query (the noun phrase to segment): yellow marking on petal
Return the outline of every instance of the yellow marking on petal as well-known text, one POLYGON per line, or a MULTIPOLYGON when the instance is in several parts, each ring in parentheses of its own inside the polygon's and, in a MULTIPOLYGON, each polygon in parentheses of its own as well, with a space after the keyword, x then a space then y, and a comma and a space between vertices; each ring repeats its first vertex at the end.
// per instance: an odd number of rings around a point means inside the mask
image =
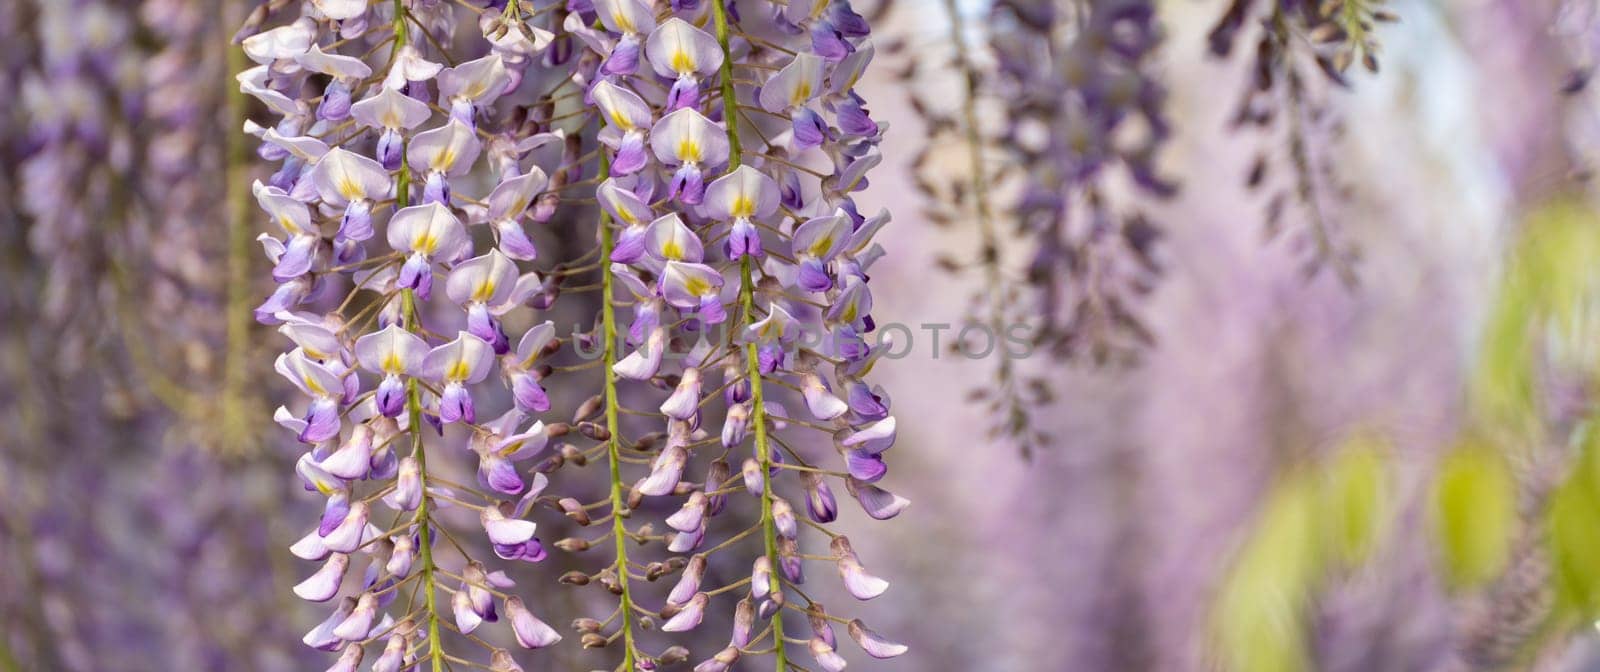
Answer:
POLYGON ((637 32, 634 25, 624 11, 619 8, 613 11, 613 19, 622 33, 629 33, 637 32))
POLYGON ((811 255, 820 258, 824 256, 833 245, 834 236, 830 234, 822 237, 818 238, 808 250, 811 255))
POLYGON ((614 108, 610 115, 613 125, 625 131, 631 131, 635 129, 634 125, 631 122, 622 112, 619 108, 614 108))
POLYGON ((472 300, 481 303, 486 303, 493 295, 497 286, 493 280, 486 280, 477 285, 472 295, 472 300))
POLYGON ((357 200, 363 198, 365 194, 359 182, 354 179, 350 174, 346 173, 341 175, 338 179, 337 187, 340 194, 347 200, 357 200))
POLYGON ((447 171, 452 167, 457 157, 453 148, 445 148, 435 155, 434 159, 431 166, 434 170, 442 172, 447 171))
POLYGON ((436 249, 438 245, 438 240, 431 230, 424 230, 414 237, 412 244, 412 249, 426 254, 432 254, 436 249))
POLYGON ((384 112, 380 119, 380 123, 386 128, 393 129, 400 127, 401 123, 396 113, 391 109, 384 112))
POLYGON ((707 294, 711 288, 711 284, 703 279, 696 276, 686 278, 685 284, 685 288, 688 293, 695 296, 701 296, 707 294))
POLYGON ((321 480, 319 479, 314 481, 313 485, 319 492, 321 494, 325 496, 333 495, 334 489, 330 486, 326 484, 321 480))
POLYGON ((748 219, 754 216, 755 212, 755 203, 749 196, 741 195, 735 198, 730 208, 730 214, 735 218, 744 219, 748 219))
POLYGON ((693 55, 680 49, 674 51, 670 59, 670 63, 673 70, 681 74, 687 74, 697 71, 697 67, 693 55))
POLYGON ((308 374, 301 377, 303 381, 310 392, 315 395, 325 395, 326 391, 313 377, 308 374))
POLYGON ((800 105, 809 99, 812 93, 812 86, 810 81, 800 81, 792 91, 790 105, 800 105))
POLYGON ((677 155, 679 159, 685 162, 699 162, 701 159, 701 148, 698 142, 691 138, 685 138, 679 142, 677 149, 677 155))
POLYGON ((677 260, 682 260, 684 256, 684 249, 674 237, 664 242, 662 248, 662 256, 668 259, 677 260))
POLYGON ((396 374, 403 373, 404 369, 404 365, 397 352, 391 351, 385 355, 380 364, 380 368, 386 373, 396 374))
POLYGON ((302 231, 292 218, 285 214, 278 217, 278 222, 285 231, 291 234, 300 234, 302 231))
POLYGON ((841 313, 840 316, 844 322, 853 322, 857 319, 858 313, 858 303, 851 301, 848 305, 841 313))
POLYGON ((502 456, 508 457, 515 452, 523 445, 524 441, 515 441, 503 447, 497 452, 502 456))
POLYGON ((453 381, 464 381, 470 376, 471 370, 469 363, 464 360, 458 360, 452 364, 446 373, 446 379, 453 381))

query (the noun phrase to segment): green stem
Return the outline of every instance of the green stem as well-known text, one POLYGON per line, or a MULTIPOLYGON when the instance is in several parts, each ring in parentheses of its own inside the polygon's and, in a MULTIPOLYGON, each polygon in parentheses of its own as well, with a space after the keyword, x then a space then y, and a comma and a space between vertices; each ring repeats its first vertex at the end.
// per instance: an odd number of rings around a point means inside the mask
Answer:
POLYGON ((712 5, 716 36, 724 57, 720 69, 719 75, 724 113, 724 123, 730 147, 730 171, 741 166, 742 150, 737 127, 737 112, 738 108, 734 85, 733 60, 729 44, 730 32, 727 13, 723 0, 713 0, 712 5))
MULTIPOLYGON (((627 554, 628 537, 624 522, 626 505, 620 469, 621 461, 619 453, 620 428, 617 392, 617 377, 615 372, 617 324, 612 300, 614 278, 608 262, 614 247, 614 238, 608 214, 602 210, 600 221, 600 266, 602 274, 602 325, 604 345, 603 364, 606 426, 609 434, 607 445, 610 485, 610 505, 613 511, 612 529, 617 577, 621 591, 620 600, 621 629, 624 646, 624 670, 634 670, 633 606, 629 586, 629 568, 627 554)), ((602 151, 598 179, 604 180, 609 174, 610 158, 602 151)))
MULTIPOLYGON (((420 386, 414 377, 407 380, 408 430, 412 437, 412 456, 416 460, 422 494, 413 522, 419 529, 419 552, 421 564, 421 579, 424 586, 429 638, 429 656, 433 672, 444 672, 444 653, 440 641, 439 614, 437 603, 436 565, 432 555, 432 539, 425 449, 423 445, 421 420, 422 410, 420 386)), ((406 327, 409 331, 417 331, 418 323, 414 290, 406 289, 402 296, 406 327)), ((405 190, 405 172, 402 168, 400 190, 405 190)))
MULTIPOLYGON (((757 459, 764 474, 761 501, 761 523, 765 554, 772 566, 769 591, 775 595, 783 590, 779 577, 779 557, 777 551, 777 537, 773 512, 772 452, 767 433, 767 421, 764 403, 763 381, 759 366, 758 345, 752 342, 746 345, 746 375, 751 385, 752 420, 754 427, 757 459)), ((713 0, 712 6, 716 36, 724 56, 720 76, 724 123, 730 148, 730 171, 740 166, 742 151, 737 122, 737 102, 733 74, 733 57, 730 47, 730 29, 724 0, 713 0)), ((754 286, 751 256, 745 255, 740 259, 741 282, 739 292, 743 323, 750 324, 755 322, 753 290, 754 286)), ((774 642, 774 670, 784 672, 788 666, 782 614, 780 609, 771 619, 774 642)))
MULTIPOLYGON (((432 672, 445 672, 445 655, 440 639, 440 620, 437 599, 438 589, 436 575, 438 569, 432 554, 432 540, 426 455, 422 439, 422 410, 420 384, 414 376, 407 380, 408 430, 412 436, 412 453, 417 465, 422 496, 413 522, 419 529, 419 556, 427 617, 428 639, 428 656, 432 672)), ((394 49, 399 50, 408 44, 406 20, 407 11, 403 0, 394 0, 394 14, 393 27, 395 34, 394 49)), ((407 289, 402 292, 404 328, 415 333, 421 331, 414 290, 407 289)), ((409 200, 409 171, 403 162, 397 174, 396 197, 396 208, 405 207, 409 200)))

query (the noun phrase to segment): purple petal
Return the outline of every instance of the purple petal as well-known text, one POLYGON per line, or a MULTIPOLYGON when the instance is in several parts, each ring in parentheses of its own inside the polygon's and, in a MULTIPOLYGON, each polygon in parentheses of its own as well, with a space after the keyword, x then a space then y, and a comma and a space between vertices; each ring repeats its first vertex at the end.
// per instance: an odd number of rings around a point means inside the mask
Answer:
POLYGON ((887 467, 879 455, 873 454, 858 450, 849 450, 846 454, 847 469, 851 476, 867 483, 874 483, 883 478, 887 471, 887 467))
POLYGON ((441 395, 439 415, 441 423, 448 424, 460 421, 470 424, 475 423, 475 412, 472 398, 463 384, 456 382, 450 382, 445 387, 441 395))
POLYGON ((350 505, 348 493, 344 491, 339 491, 330 496, 325 504, 324 511, 319 523, 318 534, 325 537, 338 527, 347 516, 350 510, 350 505))
POLYGON ((797 148, 804 149, 818 146, 828 139, 828 126, 819 114, 808 107, 801 107, 795 110, 792 121, 792 125, 794 141, 797 148))
POLYGON ((377 599, 370 593, 363 593, 359 598, 356 608, 332 631, 334 635, 347 641, 352 641, 365 639, 371 631, 377 608, 377 599))
POLYGON ((821 20, 814 23, 811 30, 812 46, 812 52, 831 61, 840 61, 854 50, 849 43, 845 41, 843 36, 828 20, 821 20))
POLYGON ((621 230, 609 260, 614 263, 631 264, 636 262, 644 256, 646 249, 645 227, 630 226, 621 230))
POLYGON ((623 37, 604 61, 601 68, 602 73, 609 76, 622 75, 630 75, 637 71, 640 58, 641 46, 637 36, 630 34, 623 37))
POLYGON ((512 390, 516 407, 527 412, 542 413, 550 410, 550 402, 547 394, 536 376, 529 372, 521 371, 511 375, 512 390))
POLYGON ((422 204, 437 203, 449 206, 451 196, 451 192, 448 182, 444 173, 439 171, 430 171, 424 184, 422 204))
POLYGON ((519 223, 513 220, 506 220, 495 223, 499 236, 499 249, 508 257, 518 260, 532 260, 537 258, 537 248, 519 223))
POLYGON ((728 243, 728 255, 730 260, 737 260, 746 254, 758 258, 764 256, 763 245, 759 233, 756 228, 748 219, 740 218, 732 226, 728 243))
POLYGON ((674 174, 669 186, 668 197, 676 199, 686 205, 697 205, 703 201, 705 186, 703 170, 697 165, 685 162, 674 174))
POLYGON ((853 412, 867 420, 878 420, 887 416, 889 410, 882 403, 881 398, 874 394, 866 384, 856 380, 851 380, 846 383, 848 402, 853 412))
POLYGON ((375 401, 380 415, 391 418, 398 417, 404 409, 407 399, 407 394, 405 385, 397 375, 390 374, 385 376, 376 390, 375 401))
POLYGON ((421 254, 415 253, 408 256, 396 280, 398 288, 410 288, 416 290, 418 298, 425 299, 431 288, 432 278, 432 269, 428 259, 421 254))
POLYGON ((847 100, 837 106, 837 118, 840 128, 847 136, 858 137, 871 137, 878 133, 879 127, 870 117, 869 113, 858 103, 852 100, 847 100))
POLYGON ((704 593, 697 593, 681 611, 671 617, 660 627, 663 632, 683 632, 691 630, 700 625, 703 619, 705 610, 710 598, 704 593))
POLYGON ((302 642, 311 648, 323 651, 333 651, 344 641, 332 634, 332 630, 339 624, 353 611, 356 604, 356 598, 348 597, 341 601, 339 605, 330 616, 303 637, 302 642))
POLYGON ((684 606, 697 593, 706 570, 706 558, 702 555, 694 555, 688 562, 681 577, 670 592, 667 598, 667 603, 676 606, 684 606))
POLYGON ((533 615, 525 606, 520 597, 513 596, 506 599, 505 608, 518 643, 525 648, 534 649, 547 647, 561 641, 562 637, 550 626, 533 615))
MULTIPOLYGON (((398 169, 402 162, 404 151, 404 139, 396 129, 386 129, 380 136, 377 147, 378 160, 386 170, 392 171, 398 169)), ((411 205, 410 203, 401 204, 402 207, 411 205)))
POLYGON ((649 160, 649 156, 643 134, 636 131, 631 131, 624 134, 611 167, 612 174, 622 176, 634 174, 643 168, 649 160))
POLYGON ((317 118, 324 120, 337 122, 344 120, 349 116, 352 103, 350 88, 341 80, 336 78, 330 81, 324 92, 323 100, 317 110, 317 118))
POLYGON ((422 492, 422 486, 420 472, 420 467, 414 457, 408 456, 399 461, 395 492, 393 502, 399 509, 407 511, 415 510, 421 504, 422 492))
POLYGON ((521 493, 525 486, 517 472, 515 466, 511 461, 496 453, 489 453, 480 457, 479 474, 485 485, 498 492, 512 495, 521 493))
POLYGON ((359 547, 368 522, 370 510, 368 505, 364 502, 356 502, 336 527, 324 535, 323 543, 330 550, 339 553, 352 553, 359 547))
POLYGON ((847 664, 846 660, 835 651, 831 645, 819 638, 813 638, 808 643, 808 651, 817 664, 818 668, 827 672, 841 672, 845 669, 847 664))
POLYGON ((807 483, 807 505, 808 515, 815 521, 821 523, 829 523, 836 519, 837 513, 837 505, 836 500, 827 482, 819 478, 812 478, 807 483))
POLYGON ((668 94, 665 111, 669 112, 686 107, 697 107, 699 100, 700 88, 698 78, 682 76, 675 80, 668 94))
POLYGON ((290 237, 283 253, 279 258, 272 272, 274 279, 283 282, 305 274, 310 270, 320 240, 314 236, 306 235, 295 235, 290 237))
POLYGON ((797 283, 801 287, 811 292, 824 292, 832 287, 832 280, 825 268, 823 262, 815 258, 807 257, 800 262, 797 283))
POLYGON ((462 634, 471 634, 485 619, 474 610, 467 590, 458 590, 452 597, 452 609, 457 627, 462 634))
POLYGON ((302 599, 313 602, 324 602, 334 597, 337 593, 349 564, 349 556, 342 554, 333 554, 319 570, 293 588, 293 592, 302 599))
POLYGON ((904 654, 909 648, 905 645, 888 640, 869 628, 858 618, 849 623, 848 628, 851 638, 869 655, 875 658, 883 659, 895 657, 904 654))
POLYGON ((360 199, 352 202, 348 205, 344 214, 337 234, 339 238, 354 241, 366 241, 373 237, 373 231, 370 202, 364 199, 360 199))
POLYGON ((709 294, 701 297, 698 314, 703 322, 708 325, 721 324, 727 320, 727 314, 720 296, 716 294, 709 294))

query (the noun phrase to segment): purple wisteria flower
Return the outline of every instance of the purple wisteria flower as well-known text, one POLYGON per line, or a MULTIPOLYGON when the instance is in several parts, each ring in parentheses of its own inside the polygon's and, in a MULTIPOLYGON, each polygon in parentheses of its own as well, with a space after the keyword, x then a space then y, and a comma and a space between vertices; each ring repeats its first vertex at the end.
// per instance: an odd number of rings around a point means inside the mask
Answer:
MULTIPOLYGON (((791 655, 784 610, 826 618, 800 591, 812 527, 826 538, 843 587, 863 600, 878 596, 889 584, 867 572, 844 539, 821 527, 839 515, 830 480, 856 495, 872 518, 893 518, 906 502, 880 489, 896 427, 881 396, 861 380, 882 351, 862 339, 874 330, 867 269, 884 252, 871 240, 889 216, 861 217, 851 195, 863 187, 883 132, 852 88, 873 55, 866 24, 846 3, 674 2, 631 1, 461 3, 402 0, 382 3, 312 2, 297 16, 258 16, 243 44, 256 66, 238 75, 240 90, 262 101, 275 117, 245 125, 279 169, 252 192, 275 231, 260 238, 278 288, 256 311, 290 341, 276 368, 301 394, 275 415, 304 447, 296 470, 306 489, 325 498, 322 518, 290 551, 318 565, 294 592, 334 610, 305 643, 339 655, 333 669, 352 669, 372 654, 376 670, 457 661, 456 646, 483 646, 490 670, 523 669, 484 629, 505 620, 523 648, 555 646, 562 637, 530 611, 510 568, 610 544, 615 557, 593 572, 568 573, 563 584, 604 586, 619 602, 610 619, 575 621, 582 647, 620 649, 621 669, 643 670, 692 657, 684 645, 647 650, 643 613, 659 616, 659 631, 686 638, 729 613, 720 595, 735 597, 733 645, 696 667, 715 671, 764 649, 784 668, 791 655), (706 586, 708 563, 749 563, 765 568, 750 585, 706 586), (476 457, 476 485, 446 480, 452 453, 476 457), (605 497, 588 501, 581 466, 607 464, 605 497), (568 536, 546 548, 540 530, 600 524, 599 538, 568 536), (666 536, 638 520, 648 500, 662 500, 666 536), (555 322, 586 307, 600 313, 568 335, 555 322), (550 417, 574 389, 586 397, 566 423, 550 417), (477 526, 452 530, 439 513, 469 509, 477 526), (681 573, 658 604, 643 584, 681 573), (734 492, 731 461, 739 461, 748 496, 734 492), (483 40, 459 21, 475 13, 483 40)), ((831 670, 840 665, 831 634, 813 656, 831 670)), ((863 644, 872 655, 895 651, 893 645, 863 644)))

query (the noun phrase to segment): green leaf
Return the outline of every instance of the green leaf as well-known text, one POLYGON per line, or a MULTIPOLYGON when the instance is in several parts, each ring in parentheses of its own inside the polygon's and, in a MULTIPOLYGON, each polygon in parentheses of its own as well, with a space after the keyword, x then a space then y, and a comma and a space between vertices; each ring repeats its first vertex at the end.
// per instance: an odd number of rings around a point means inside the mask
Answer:
POLYGON ((1285 478, 1269 497, 1250 539, 1241 549, 1215 603, 1212 621, 1214 645, 1226 668, 1235 672, 1294 672, 1309 669, 1304 618, 1305 608, 1322 572, 1319 548, 1316 481, 1305 473, 1294 473, 1285 478))
POLYGON ((1498 452, 1482 444, 1467 444, 1444 458, 1433 487, 1433 520, 1447 581, 1455 589, 1467 589, 1481 585, 1498 575, 1505 566, 1516 521, 1516 484, 1509 466, 1498 452))
POLYGON ((1389 487, 1387 458, 1389 445, 1377 436, 1359 435, 1341 445, 1321 475, 1318 506, 1332 559, 1348 570, 1365 559, 1381 534, 1390 514, 1389 487))
POLYGON ((1600 432, 1590 425, 1585 431, 1579 454, 1567 478, 1551 496, 1546 514, 1547 540, 1552 568, 1552 580, 1558 607, 1589 620, 1600 617, 1600 432))
POLYGON ((1600 257, 1600 230, 1594 213, 1585 206, 1567 203, 1547 207, 1531 216, 1503 277, 1495 304, 1489 315, 1477 369, 1470 386, 1473 415, 1482 426, 1498 430, 1505 429, 1536 440, 1541 412, 1536 392, 1539 370, 1550 358, 1565 366, 1600 375, 1600 361, 1594 361, 1596 349, 1591 345, 1600 339, 1600 322, 1595 313, 1600 301, 1600 274, 1594 273, 1594 260, 1600 257))

